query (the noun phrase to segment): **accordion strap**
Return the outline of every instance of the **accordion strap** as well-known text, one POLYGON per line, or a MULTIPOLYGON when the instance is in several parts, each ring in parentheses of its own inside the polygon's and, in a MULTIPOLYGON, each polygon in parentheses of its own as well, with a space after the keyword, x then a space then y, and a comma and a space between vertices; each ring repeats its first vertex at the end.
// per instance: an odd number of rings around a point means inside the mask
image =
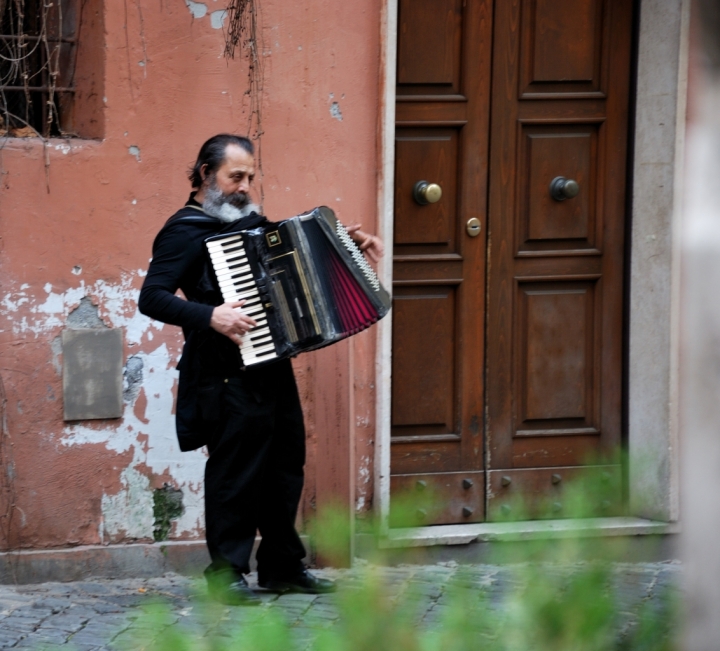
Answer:
POLYGON ((172 223, 219 223, 220 220, 212 217, 201 215, 188 215, 179 217, 173 220, 172 223))
POLYGON ((191 205, 187 205, 182 209, 195 211, 193 213, 180 216, 171 220, 171 223, 212 223, 219 224, 221 223, 219 219, 210 216, 206 214, 198 207, 191 205))

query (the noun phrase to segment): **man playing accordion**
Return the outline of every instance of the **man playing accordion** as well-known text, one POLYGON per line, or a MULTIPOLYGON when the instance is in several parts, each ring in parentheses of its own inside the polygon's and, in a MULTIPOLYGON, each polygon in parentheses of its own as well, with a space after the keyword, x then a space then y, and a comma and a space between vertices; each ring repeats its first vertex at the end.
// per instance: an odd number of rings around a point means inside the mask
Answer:
MULTIPOLYGON (((304 480, 305 436, 302 412, 290 360, 283 359, 244 369, 239 344, 257 322, 242 311, 243 301, 225 303, 209 272, 204 240, 223 230, 245 230, 268 224, 248 196, 254 175, 254 147, 248 139, 220 133, 203 144, 189 176, 193 190, 185 206, 169 219, 154 240, 152 260, 139 297, 139 311, 159 321, 182 327, 186 342, 178 367, 180 375, 176 413, 177 435, 183 452, 206 446, 209 454, 205 470, 205 503, 206 537, 212 564, 205 571, 211 595, 223 604, 248 605, 260 602, 245 580, 257 530, 262 538, 257 554, 259 586, 270 591, 320 593, 334 590, 333 583, 310 574, 301 562, 306 553, 294 526, 304 480), (180 288, 187 301, 175 295, 180 288)), ((384 252, 381 240, 353 226, 347 231, 370 260, 376 262, 384 252)))

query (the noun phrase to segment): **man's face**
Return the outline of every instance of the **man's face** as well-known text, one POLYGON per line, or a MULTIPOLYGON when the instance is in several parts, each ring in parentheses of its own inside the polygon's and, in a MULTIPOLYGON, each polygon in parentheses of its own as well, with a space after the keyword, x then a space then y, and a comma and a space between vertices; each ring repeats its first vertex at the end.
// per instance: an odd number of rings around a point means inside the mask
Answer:
POLYGON ((230 143, 226 149, 224 162, 213 175, 209 175, 205 181, 204 186, 212 184, 221 191, 227 202, 239 208, 244 207, 249 201, 249 195, 250 186, 254 178, 254 157, 239 146, 230 143))

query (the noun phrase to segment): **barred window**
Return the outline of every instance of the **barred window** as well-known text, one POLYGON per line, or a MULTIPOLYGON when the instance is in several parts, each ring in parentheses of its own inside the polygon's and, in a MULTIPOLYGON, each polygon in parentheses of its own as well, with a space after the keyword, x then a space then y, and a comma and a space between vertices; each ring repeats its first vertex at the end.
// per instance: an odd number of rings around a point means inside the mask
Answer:
POLYGON ((75 92, 75 75, 77 62, 79 19, 76 0, 0 0, 0 136, 25 137, 41 135, 45 137, 76 135, 73 123, 73 107, 75 92))

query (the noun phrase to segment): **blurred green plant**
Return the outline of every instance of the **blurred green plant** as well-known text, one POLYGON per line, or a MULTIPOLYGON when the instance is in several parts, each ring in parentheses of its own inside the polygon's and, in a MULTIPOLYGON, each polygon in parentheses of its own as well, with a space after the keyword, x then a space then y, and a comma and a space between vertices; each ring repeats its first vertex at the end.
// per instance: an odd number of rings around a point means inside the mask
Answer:
POLYGON ((420 623, 423 599, 411 589, 399 597, 391 590, 380 567, 368 566, 347 585, 342 586, 334 599, 340 617, 330 629, 309 617, 305 624, 316 633, 313 639, 297 640, 297 631, 276 607, 227 609, 208 603, 180 621, 168 605, 158 604, 146 609, 132 636, 113 646, 121 651, 313 651, 674 651, 673 638, 677 609, 669 595, 642 605, 627 631, 627 613, 622 612, 612 590, 614 576, 613 565, 606 562, 594 562, 576 566, 549 564, 527 564, 513 568, 517 586, 494 598, 481 589, 471 575, 460 568, 445 588, 442 615, 431 623, 420 623))
MULTIPOLYGON (((328 621, 313 621, 312 608, 301 618, 305 635, 274 606, 229 609, 213 603, 199 591, 195 598, 192 617, 179 617, 166 605, 159 604, 147 609, 137 626, 138 636, 129 640, 127 649, 155 651, 614 651, 674 651, 679 608, 671 587, 661 590, 658 586, 652 599, 640 597, 629 614, 619 585, 625 580, 632 582, 627 550, 616 539, 570 536, 510 544, 500 563, 494 565, 506 578, 499 589, 491 589, 478 578, 476 566, 458 566, 442 584, 442 596, 434 600, 433 617, 427 618, 428 603, 419 586, 411 583, 400 590, 384 567, 387 563, 379 525, 373 527, 378 543, 371 562, 359 565, 340 580, 337 595, 321 598, 335 606, 339 617, 328 626, 328 621)), ((595 517, 607 496, 618 495, 620 473, 606 470, 617 461, 595 460, 596 472, 585 473, 563 487, 563 515, 578 518, 595 517)), ((309 528, 318 555, 331 564, 345 556, 351 534, 347 510, 327 509, 309 528)), ((419 518, 418 495, 393 496, 393 521, 408 526, 420 526, 428 511, 428 494, 422 493, 423 512, 419 518)), ((513 518, 528 517, 544 506, 538 500, 529 505, 516 496, 512 504, 513 518)))

